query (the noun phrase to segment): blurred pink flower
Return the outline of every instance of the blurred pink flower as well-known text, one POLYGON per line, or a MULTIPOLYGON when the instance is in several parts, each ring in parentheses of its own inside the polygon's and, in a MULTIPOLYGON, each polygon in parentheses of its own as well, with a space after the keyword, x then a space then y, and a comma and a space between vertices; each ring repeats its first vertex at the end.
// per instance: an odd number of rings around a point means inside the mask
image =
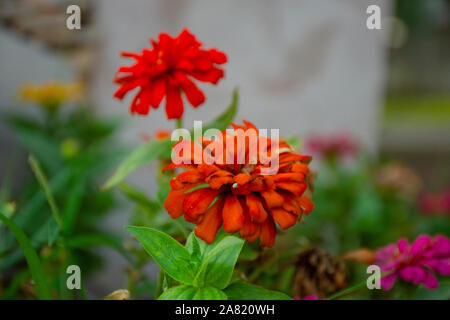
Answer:
POLYGON ((308 296, 303 299, 304 300, 319 300, 318 296, 308 296))
POLYGON ((431 215, 441 215, 446 216, 450 214, 450 188, 437 193, 433 193, 429 192, 423 194, 419 200, 419 207, 424 214, 431 215))
POLYGON ((439 284, 435 274, 450 276, 450 240, 446 237, 442 235, 438 235, 433 238, 427 235, 420 235, 411 246, 405 238, 398 240, 397 244, 390 244, 377 250, 375 263, 381 267, 382 272, 390 273, 381 279, 381 285, 384 290, 390 290, 399 276, 405 281, 413 283, 417 285, 421 284, 430 289, 437 289, 439 284))
POLYGON ((345 132, 336 132, 338 133, 326 134, 317 134, 312 136, 306 140, 305 147, 309 152, 323 158, 336 157, 340 158, 349 157, 354 157, 359 149, 359 145, 349 133, 345 132))

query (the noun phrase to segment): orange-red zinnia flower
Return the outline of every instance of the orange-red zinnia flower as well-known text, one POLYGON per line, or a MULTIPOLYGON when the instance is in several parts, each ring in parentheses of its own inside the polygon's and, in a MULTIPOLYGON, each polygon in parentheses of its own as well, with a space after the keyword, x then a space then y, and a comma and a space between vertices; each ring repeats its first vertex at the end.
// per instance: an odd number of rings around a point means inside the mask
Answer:
POLYGON ((173 38, 167 33, 160 33, 158 41, 151 39, 152 48, 144 48, 141 54, 129 52, 122 52, 122 56, 134 58, 136 62, 132 65, 120 67, 114 81, 121 86, 113 95, 120 100, 130 91, 140 88, 131 103, 130 113, 149 114, 150 107, 157 109, 165 96, 166 102, 166 112, 168 119, 180 119, 183 114, 183 104, 181 93, 183 92, 190 104, 197 107, 205 101, 205 96, 192 80, 193 79, 203 82, 207 82, 215 84, 224 76, 224 70, 216 66, 227 62, 227 58, 224 53, 213 48, 206 50, 202 48, 202 44, 185 28, 177 37, 173 38))
MULTIPOLYGON (((173 219, 184 215, 185 220, 196 224, 195 234, 206 242, 211 243, 215 240, 216 234, 221 226, 228 233, 239 232, 241 237, 249 241, 255 241, 258 237, 262 246, 274 246, 276 231, 275 221, 283 230, 292 227, 300 219, 303 213, 309 214, 314 206, 311 200, 304 193, 307 188, 308 164, 312 157, 294 153, 284 141, 279 142, 279 165, 276 174, 268 175, 261 174, 263 168, 269 165, 262 163, 258 153, 258 161, 249 161, 249 138, 245 139, 245 163, 241 164, 209 163, 205 161, 198 164, 170 164, 165 169, 184 168, 189 169, 178 174, 170 183, 171 189, 164 204, 166 209, 173 219)), ((227 152, 232 152, 226 146, 226 139, 235 139, 233 144, 236 148, 236 136, 224 131, 222 143, 224 147, 223 158, 227 152)), ((203 152, 214 140, 202 139, 202 146, 197 144, 197 149, 188 156, 192 160, 199 149, 203 152)), ((233 125, 234 129, 246 130, 251 129, 257 130, 252 123, 244 121, 244 126, 233 125)), ((268 139, 267 148, 270 155, 272 146, 269 139, 258 135, 257 140, 268 139)))

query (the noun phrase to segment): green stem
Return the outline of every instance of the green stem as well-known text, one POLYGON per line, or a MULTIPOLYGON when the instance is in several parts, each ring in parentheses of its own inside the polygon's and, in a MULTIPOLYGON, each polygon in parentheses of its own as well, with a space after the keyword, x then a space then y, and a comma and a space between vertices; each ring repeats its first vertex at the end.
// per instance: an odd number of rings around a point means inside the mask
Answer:
MULTIPOLYGON (((348 288, 338 292, 328 298, 330 300, 332 300, 351 293, 360 289, 363 287, 367 286, 367 280, 364 280, 348 288)), ((380 279, 392 274, 392 272, 388 272, 386 273, 381 275, 380 279)))
POLYGON ((43 189, 50 207, 53 216, 58 225, 61 231, 62 225, 62 219, 54 198, 52 194, 46 177, 40 165, 38 160, 32 155, 30 155, 28 160, 31 167, 39 183, 43 189))
POLYGON ((336 293, 328 298, 329 300, 333 300, 346 295, 354 292, 360 289, 365 286, 366 286, 366 280, 363 281, 352 286, 336 293))
POLYGON ((183 119, 181 118, 177 119, 176 120, 176 128, 179 129, 183 128, 183 119))

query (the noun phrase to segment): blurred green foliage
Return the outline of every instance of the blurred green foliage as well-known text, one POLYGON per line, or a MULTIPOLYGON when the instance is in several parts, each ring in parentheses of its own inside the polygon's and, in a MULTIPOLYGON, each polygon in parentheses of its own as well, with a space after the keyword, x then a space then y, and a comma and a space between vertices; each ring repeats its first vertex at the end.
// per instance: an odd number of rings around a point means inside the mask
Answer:
MULTIPOLYGON (((19 151, 11 154, 11 166, 7 169, 2 182, 0 200, 2 212, 7 214, 22 232, 30 239, 32 246, 38 254, 47 280, 50 285, 53 298, 65 299, 83 297, 84 291, 75 290, 71 291, 66 288, 66 266, 73 264, 80 266, 84 279, 102 266, 102 259, 95 247, 100 246, 109 246, 131 259, 123 247, 121 238, 103 231, 101 219, 117 204, 111 192, 99 192, 98 188, 108 170, 123 156, 125 149, 118 146, 113 135, 119 128, 120 122, 96 118, 90 106, 78 104, 73 109, 50 112, 42 107, 40 117, 32 117, 17 113, 2 114, 2 119, 10 128, 21 147, 19 151), (18 191, 12 192, 17 159, 29 153, 35 156, 33 170, 40 173, 40 182, 48 185, 48 193, 44 191, 31 172, 18 191), (60 213, 61 221, 57 223, 51 209, 60 213), (53 203, 51 208, 48 202, 53 203)), ((24 263, 24 254, 10 229, 0 224, 0 286, 3 292, 0 297, 4 299, 27 298, 36 298, 36 292, 30 281, 30 273, 24 263)))
MULTIPOLYGON (((391 185, 379 183, 378 178, 380 171, 386 164, 365 153, 361 153, 351 164, 345 164, 339 161, 325 161, 314 181, 314 188, 312 196, 315 206, 313 212, 293 228, 282 232, 285 236, 279 236, 275 247, 262 250, 253 244, 246 243, 237 269, 250 281, 268 288, 281 291, 292 296, 294 279, 296 269, 295 264, 299 254, 309 248, 323 248, 337 259, 347 253, 360 248, 378 249, 403 237, 412 240, 422 233, 431 235, 442 234, 450 237, 450 218, 443 216, 428 216, 421 213, 417 207, 418 191, 405 194, 402 186, 408 187, 416 181, 406 181, 406 175, 404 183, 391 185)), ((359 290, 342 298, 351 299, 357 298, 402 299, 436 298, 445 299, 450 298, 448 287, 442 277, 443 285, 433 293, 427 293, 429 290, 399 282, 392 291, 368 290, 362 284, 359 290)), ((347 282, 351 285, 365 280, 368 276, 365 264, 347 261, 345 265, 347 282)))

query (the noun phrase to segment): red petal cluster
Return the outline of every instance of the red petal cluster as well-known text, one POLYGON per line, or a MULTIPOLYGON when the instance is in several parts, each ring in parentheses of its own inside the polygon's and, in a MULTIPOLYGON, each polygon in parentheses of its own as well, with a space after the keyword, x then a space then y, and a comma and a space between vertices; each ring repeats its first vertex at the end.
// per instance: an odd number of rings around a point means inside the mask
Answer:
MULTIPOLYGON (((206 242, 211 244, 215 239, 217 232, 222 225, 224 230, 228 233, 239 233, 241 237, 249 241, 254 241, 259 238, 262 246, 274 246, 276 234, 276 222, 283 230, 292 227, 300 219, 303 213, 308 214, 312 211, 314 206, 311 200, 304 193, 307 188, 307 179, 311 157, 294 153, 284 141, 279 142, 279 164, 278 173, 271 175, 261 175, 261 169, 268 166, 259 160, 249 162, 249 140, 245 144, 245 164, 232 164, 204 162, 198 164, 171 164, 165 169, 184 168, 189 169, 178 174, 170 183, 171 189, 164 205, 166 209, 173 219, 184 215, 185 220, 196 224, 195 234, 206 242)), ((192 152, 189 156, 193 163, 195 154, 199 149, 204 150, 213 141, 203 139, 202 147, 197 144, 197 151, 192 152)), ((226 140, 237 138, 224 130, 223 137, 224 154, 234 151, 226 149, 226 140)), ((245 126, 233 125, 235 129, 256 129, 253 124, 244 121, 245 126)), ((268 149, 272 146, 269 139, 258 134, 258 139, 268 139, 268 149)))
POLYGON ((178 119, 182 117, 184 108, 181 93, 185 95, 191 105, 197 107, 205 101, 205 97, 203 93, 191 79, 216 84, 224 75, 224 70, 216 66, 227 62, 227 57, 224 53, 213 48, 208 50, 202 49, 202 44, 185 28, 177 37, 173 38, 167 33, 161 33, 157 41, 151 39, 152 49, 143 49, 141 54, 123 51, 122 56, 136 59, 132 66, 123 66, 118 69, 114 82, 121 86, 113 95, 120 100, 130 91, 139 88, 131 103, 130 113, 148 114, 151 107, 157 109, 165 96, 167 119, 178 119))

